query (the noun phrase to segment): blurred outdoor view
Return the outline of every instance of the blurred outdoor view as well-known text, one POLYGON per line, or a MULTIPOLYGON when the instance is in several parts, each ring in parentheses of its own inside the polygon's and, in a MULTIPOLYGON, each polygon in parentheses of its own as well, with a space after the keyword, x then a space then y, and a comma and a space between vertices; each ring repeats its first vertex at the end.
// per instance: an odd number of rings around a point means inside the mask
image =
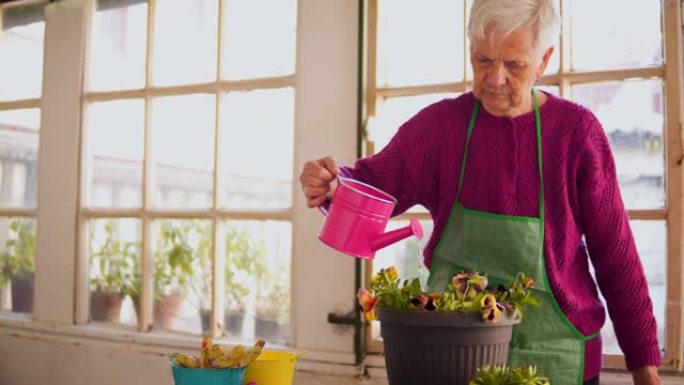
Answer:
MULTIPOLYGON (((42 6, 28 6, 0 12, 2 18, 0 36, 0 101, 25 100, 37 100, 41 95, 43 63, 43 38, 45 27, 42 6)), ((27 107, 0 111, 0 207, 8 209, 31 210, 37 207, 37 155, 39 142, 40 110, 37 102, 31 102, 27 107)), ((36 223, 33 217, 0 217, 0 310, 22 313, 33 313, 33 299, 36 233, 36 223)))
MULTIPOLYGON (((257 89, 248 92, 196 93, 152 98, 147 153, 145 149, 145 100, 139 97, 87 104, 87 206, 94 208, 143 208, 143 159, 150 159, 151 208, 161 210, 208 210, 214 207, 232 210, 270 210, 290 208, 292 197, 294 115, 294 93, 292 87, 257 89)), ((285 341, 289 338, 290 298, 291 222, 270 220, 229 220, 218 223, 218 238, 214 240, 211 220, 190 219, 164 220, 153 222, 153 283, 154 291, 153 328, 200 334, 209 332, 212 304, 214 268, 221 269, 225 314, 218 318, 229 336, 248 339, 256 337, 285 341), (211 255, 212 245, 217 248, 221 262, 214 267, 211 255)), ((226 1, 227 24, 222 37, 223 55, 217 68, 218 0, 193 1, 157 0, 151 85, 159 86, 194 85, 225 79, 242 80, 294 74, 296 1, 266 1, 276 11, 265 17, 260 10, 263 4, 247 1, 226 1)), ((93 23, 93 39, 89 89, 95 92, 145 87, 144 69, 147 3, 112 7, 117 1, 101 1, 93 23), (112 82, 112 72, 120 79, 112 82)), ((91 303, 92 320, 137 325, 141 228, 138 220, 98 219, 90 222, 91 294, 99 293, 98 283, 107 282, 117 260, 128 258, 124 271, 117 272, 127 283, 125 290, 115 289, 124 304, 113 318, 95 317, 96 304, 91 303), (119 243, 118 249, 103 258, 109 243, 119 243), (101 269, 103 259, 111 266, 101 269)))
MULTIPOLYGON (((220 61, 218 42, 218 0, 157 0, 150 80, 145 75, 148 2, 142 0, 99 0, 92 22, 86 92, 141 91, 137 97, 116 97, 84 104, 84 204, 92 210, 131 209, 188 211, 217 209, 273 211, 291 208, 292 194, 294 122, 294 85, 261 86, 249 91, 203 92, 154 97, 148 107, 142 92, 148 86, 198 85, 225 80, 246 80, 294 75, 296 0, 266 0, 262 1, 226 0, 220 61), (150 159, 151 173, 143 180, 144 159, 150 159), (146 187, 150 194, 149 207, 142 201, 146 187), (146 129, 146 108, 152 113, 146 129)), ((292 225, 290 221, 261 219, 219 220, 216 240, 211 220, 192 219, 186 212, 181 219, 153 220, 151 239, 154 296, 153 329, 207 334, 212 307, 213 281, 212 244, 219 250, 225 314, 218 317, 229 336, 248 339, 259 337, 286 342, 290 332, 290 277, 292 225)), ((91 320, 136 326, 138 321, 142 254, 142 221, 139 217, 103 218, 88 220, 87 231, 91 320)), ((36 207, 36 173, 40 109, 0 111, 0 206, 30 208, 36 207)), ((0 100, 21 100, 41 97, 44 21, 28 17, 24 6, 4 15, 0 37, 0 100)), ((0 289, 0 310, 27 311, 12 295, 19 291, 14 272, 20 256, 32 279, 36 224, 29 218, 1 218, 0 223, 0 289)))

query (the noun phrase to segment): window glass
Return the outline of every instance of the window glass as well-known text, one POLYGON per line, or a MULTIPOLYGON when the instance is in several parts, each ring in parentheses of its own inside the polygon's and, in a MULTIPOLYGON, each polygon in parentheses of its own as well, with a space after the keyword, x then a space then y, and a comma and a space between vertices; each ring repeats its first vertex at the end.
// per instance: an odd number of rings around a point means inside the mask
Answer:
POLYGON ((545 85, 541 85, 539 86, 535 86, 535 90, 536 89, 540 91, 544 91, 548 93, 552 94, 556 96, 560 96, 559 87, 554 85, 548 85, 550 86, 545 85))
POLYGON ((0 35, 0 82, 0 101, 15 100, 33 98, 39 98, 41 94, 42 83, 44 39, 45 24, 43 14, 43 5, 33 5, 0 9, 1 26, 0 35))
POLYGON ((577 85, 572 88, 573 99, 593 111, 606 131, 616 163, 620 188, 627 209, 645 209, 662 208, 665 204, 664 141, 663 86, 661 80, 629 80, 618 82, 607 82, 577 85))
POLYGON ((661 21, 661 1, 615 0, 594 1, 588 0, 574 0, 569 2, 571 38, 572 70, 594 70, 635 67, 663 64, 661 21))
POLYGON ((552 55, 549 60, 549 62, 543 75, 550 75, 557 74, 560 69, 560 58, 561 54, 560 47, 560 35, 554 39, 553 46, 554 49, 552 55))
POLYGON ((39 141, 40 109, 0 110, 0 207, 36 208, 37 195, 37 161, 39 141))
POLYGON ((153 85, 162 86, 210 82, 216 80, 217 68, 218 24, 218 0, 157 0, 156 7, 155 28, 154 32, 153 85))
POLYGON ((463 45, 465 29, 463 25, 464 10, 462 2, 449 0, 432 0, 426 3, 408 0, 379 1, 378 17, 377 64, 377 75, 378 85, 412 85, 462 81, 464 76, 464 54, 463 45))
POLYGON ((89 246, 88 250, 90 303, 90 320, 97 322, 120 323, 132 326, 137 326, 140 302, 141 252, 141 222, 137 219, 119 219, 107 218, 90 221, 88 225, 89 246))
POLYGON ((153 328, 159 330, 171 330, 188 333, 205 334, 209 333, 212 294, 211 225, 210 221, 202 220, 161 220, 154 223, 154 238, 153 281, 154 293, 153 328))
POLYGON ((295 53, 296 17, 297 9, 295 0, 227 0, 225 6, 225 25, 223 31, 224 57, 222 58, 223 76, 228 79, 238 79, 288 75, 294 73, 295 53))
POLYGON ((290 337, 290 303, 291 249, 292 224, 285 221, 268 221, 244 220, 224 222, 225 252, 225 322, 227 335, 249 339, 263 338, 269 341, 287 341, 290 337))
POLYGON ((85 202, 89 210, 88 232, 91 321, 130 325, 138 323, 140 272, 143 217, 153 215, 152 230, 145 241, 150 243, 154 294, 152 330, 206 335, 210 330, 214 285, 220 289, 218 299, 225 298, 225 315, 218 316, 229 336, 242 339, 260 337, 285 343, 290 337, 290 277, 292 225, 289 220, 250 219, 249 212, 239 222, 207 218, 217 204, 221 210, 260 210, 267 215, 292 206, 294 142, 294 90, 287 80, 266 78, 294 74, 297 1, 252 0, 156 0, 153 25, 147 26, 149 2, 136 0, 99 0, 93 20, 88 72, 82 170, 85 202), (256 88, 249 91, 208 90, 202 84, 218 80, 219 21, 223 21, 221 71, 225 80, 260 78, 256 88), (119 291, 120 310, 111 317, 99 305, 105 291, 119 291), (213 246, 225 260, 225 278, 214 283, 213 246), (108 218, 108 209, 143 209, 136 218, 108 218), (133 285, 106 290, 117 282, 117 275, 133 276, 133 285), (157 218, 155 213, 177 212, 179 219, 157 218), (151 56, 150 81, 146 83, 146 57, 151 56), (149 27, 154 40, 148 48, 145 42, 149 27), (150 207, 143 200, 143 192, 150 192, 150 207), (220 238, 213 239, 215 224, 220 238), (223 6, 223 19, 219 13, 220 1, 223 6), (149 161, 149 174, 142 172, 149 161))
POLYGON ((32 313, 33 311, 36 234, 36 223, 34 219, 17 217, 11 218, 0 218, 0 310, 22 313, 32 313))
POLYGON ((142 88, 145 83, 145 66, 147 34, 147 13, 148 7, 146 2, 140 2, 129 6, 110 4, 113 2, 100 0, 92 21, 92 28, 89 58, 89 89, 98 91, 142 88))
POLYGON ((93 207, 118 208, 123 207, 142 207, 142 183, 144 124, 144 101, 139 99, 92 103, 88 108, 86 162, 89 172, 86 177, 86 182, 89 187, 88 201, 87 205, 93 207))
POLYGON ((291 207, 292 195, 294 135, 294 91, 290 88, 259 90, 248 92, 231 92, 222 97, 221 148, 221 207, 236 209, 245 208, 259 209, 286 208, 291 207))
POLYGON ((154 165, 153 178, 155 189, 153 205, 160 208, 207 208, 212 206, 212 196, 214 161, 215 103, 215 95, 195 94, 154 99, 152 106, 152 157, 154 165))

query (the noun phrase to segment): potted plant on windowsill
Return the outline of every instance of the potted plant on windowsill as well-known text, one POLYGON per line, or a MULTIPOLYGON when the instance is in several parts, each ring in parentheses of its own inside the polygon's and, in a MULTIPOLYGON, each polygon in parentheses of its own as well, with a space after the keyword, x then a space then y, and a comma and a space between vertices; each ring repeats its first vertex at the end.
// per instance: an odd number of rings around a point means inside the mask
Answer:
POLYGON ((191 265, 192 276, 187 281, 187 285, 190 303, 197 309, 200 320, 202 334, 208 334, 211 329, 211 321, 213 284, 213 263, 210 252, 211 250, 211 241, 209 235, 209 229, 204 222, 198 221, 193 221, 183 228, 183 233, 186 238, 184 242, 190 246, 192 260, 191 265))
POLYGON ((289 336, 290 303, 289 286, 289 269, 284 266, 276 266, 268 273, 268 278, 260 280, 260 286, 257 293, 256 312, 255 335, 259 338, 275 340, 287 340, 289 336))
POLYGON ((33 296, 36 240, 36 233, 32 222, 28 220, 23 220, 20 218, 14 218, 10 221, 9 228, 9 238, 5 243, 5 249, 0 255, 0 287, 5 287, 9 282, 12 292, 12 311, 26 313, 31 313, 33 309, 33 296))
POLYGON ((224 323, 225 332, 229 335, 236 336, 241 336, 243 327, 246 309, 246 303, 245 299, 250 293, 250 289, 246 286, 238 282, 226 283, 227 287, 226 287, 224 323))
POLYGON ((228 228, 226 233, 225 242, 225 307, 224 323, 226 332, 230 335, 241 336, 248 301, 250 296, 254 295, 251 288, 256 286, 254 282, 264 279, 268 272, 266 259, 267 251, 264 243, 260 240, 251 239, 247 231, 236 228, 228 228))
POLYGON ((388 377, 390 385, 405 385, 421 383, 439 384, 464 384, 477 373, 478 368, 489 365, 502 365, 506 363, 513 325, 522 321, 525 309, 529 306, 539 306, 539 300, 533 294, 534 281, 520 272, 509 285, 488 286, 488 278, 475 272, 455 274, 446 290, 441 293, 426 293, 422 289, 418 278, 401 281, 394 266, 381 270, 372 279, 369 290, 362 287, 357 295, 366 320, 378 319, 381 324, 381 335, 383 339, 388 377), (445 364, 435 366, 433 362, 441 362, 445 364))
POLYGON ((160 246, 155 256, 153 266, 154 290, 154 305, 153 324, 155 328, 167 329, 172 326, 182 302, 188 293, 193 274, 193 249, 189 231, 177 225, 172 221, 163 221, 160 228, 160 246))
POLYGON ((92 250, 90 254, 90 267, 91 271, 90 290, 91 319, 95 321, 116 322, 120 320, 121 307, 126 294, 131 294, 137 291, 136 283, 138 274, 138 253, 139 247, 137 243, 118 240, 115 234, 114 221, 108 221, 104 227, 104 241, 97 250, 92 250))

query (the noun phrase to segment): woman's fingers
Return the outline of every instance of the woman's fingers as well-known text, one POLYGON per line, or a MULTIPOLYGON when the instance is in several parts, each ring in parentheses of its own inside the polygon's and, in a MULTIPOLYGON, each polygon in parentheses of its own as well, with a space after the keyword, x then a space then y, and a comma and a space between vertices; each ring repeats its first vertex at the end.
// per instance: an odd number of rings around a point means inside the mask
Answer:
POLYGON ((329 156, 325 157, 321 160, 321 165, 333 175, 333 177, 337 176, 339 173, 339 168, 335 159, 329 156))
POLYGON ((320 206, 325 200, 327 195, 330 190, 330 186, 339 172, 339 168, 333 157, 326 157, 324 158, 306 162, 301 173, 299 178, 302 190, 307 200, 307 206, 312 207, 320 206))
POLYGON ((307 198, 307 199, 306 203, 309 208, 313 208, 321 206, 325 201, 326 200, 326 196, 325 195, 321 195, 314 198, 307 198))

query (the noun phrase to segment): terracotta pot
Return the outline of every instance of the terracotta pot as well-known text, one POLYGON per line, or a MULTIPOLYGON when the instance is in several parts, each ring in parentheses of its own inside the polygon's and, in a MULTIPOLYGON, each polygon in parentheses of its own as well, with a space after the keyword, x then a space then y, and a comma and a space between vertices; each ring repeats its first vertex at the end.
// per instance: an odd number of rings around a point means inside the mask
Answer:
POLYGON ((33 309, 34 287, 34 279, 32 275, 27 277, 19 276, 12 276, 11 281, 12 312, 28 313, 32 313, 33 309))
MULTIPOLYGON (((173 325, 184 298, 180 295, 176 294, 161 296, 160 298, 154 300, 153 311, 153 327, 159 329, 170 329, 173 325)), ((141 312, 140 307, 140 294, 135 294, 130 296, 132 298, 138 319, 139 321, 141 312)))
POLYGON ((97 291, 90 293, 90 306, 91 320, 93 321, 116 322, 120 320, 121 309, 124 297, 124 295, 120 293, 112 293, 97 291))
POLYGON ((521 321, 502 317, 497 323, 484 323, 478 313, 469 313, 455 312, 451 313, 418 311, 403 309, 377 308, 376 312, 381 325, 381 335, 383 339, 387 372, 390 385, 408 385, 423 384, 438 385, 467 384, 470 379, 475 376, 478 367, 495 364, 506 364, 508 355, 508 346, 511 339, 513 325, 521 321))
POLYGON ((171 329, 176 318, 183 299, 183 297, 179 295, 167 295, 169 296, 164 296, 154 301, 153 318, 153 327, 156 329, 171 329))

